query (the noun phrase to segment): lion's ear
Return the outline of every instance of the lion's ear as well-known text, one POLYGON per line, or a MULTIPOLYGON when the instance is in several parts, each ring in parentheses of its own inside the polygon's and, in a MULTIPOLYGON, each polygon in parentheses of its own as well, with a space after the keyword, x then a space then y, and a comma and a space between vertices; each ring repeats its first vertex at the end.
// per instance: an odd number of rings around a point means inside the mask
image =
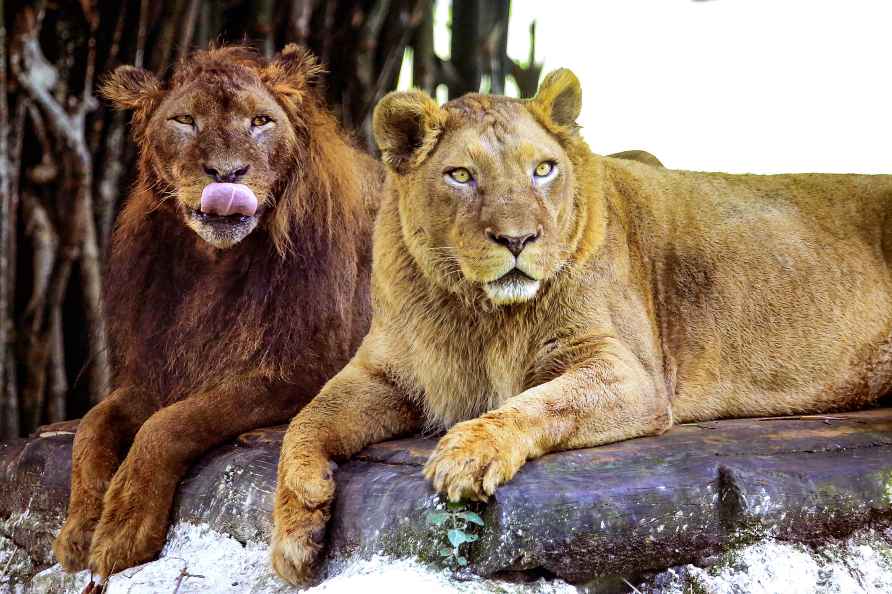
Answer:
POLYGON ((310 51, 293 43, 285 46, 281 52, 273 58, 261 72, 261 77, 264 83, 275 93, 299 103, 304 93, 321 82, 321 76, 324 72, 324 68, 310 51))
POLYGON ((141 68, 125 65, 117 68, 105 78, 99 89, 100 94, 114 105, 117 109, 128 110, 133 110, 132 125, 133 134, 138 140, 144 133, 148 120, 162 98, 164 90, 161 81, 152 73, 141 68))
POLYGON ((382 154, 382 160, 397 172, 404 173, 411 168, 420 164, 435 145, 446 122, 446 114, 431 97, 418 90, 406 92, 392 92, 385 96, 376 106, 373 115, 373 130, 375 139, 382 154))
POLYGON ((581 85, 574 73, 567 69, 559 69, 548 74, 542 82, 536 95, 531 101, 542 109, 545 114, 555 123, 561 126, 574 127, 581 110, 581 85))
POLYGON ((105 79, 100 87, 100 94, 112 103, 119 109, 146 110, 150 109, 157 99, 162 89, 161 81, 152 73, 141 68, 124 65, 117 68, 109 75, 105 79))

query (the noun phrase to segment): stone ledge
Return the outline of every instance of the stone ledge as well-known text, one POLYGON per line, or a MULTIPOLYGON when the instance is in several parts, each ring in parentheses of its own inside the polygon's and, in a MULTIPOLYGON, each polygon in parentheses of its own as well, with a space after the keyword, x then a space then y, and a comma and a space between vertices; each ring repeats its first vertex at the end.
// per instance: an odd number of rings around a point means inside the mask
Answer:
MULTIPOLYGON (((478 507, 486 523, 469 552, 470 570, 483 576, 552 575, 574 582, 609 581, 614 575, 632 579, 685 563, 703 564, 743 541, 769 535, 781 540, 812 543, 849 534, 860 527, 888 527, 892 518, 892 408, 829 416, 721 421, 679 426, 663 436, 550 455, 527 464, 512 482, 500 488, 489 505, 478 507)), ((444 537, 427 526, 424 514, 438 502, 419 470, 436 442, 432 439, 404 439, 371 446, 337 470, 338 493, 329 534, 328 571, 332 573, 343 559, 377 553, 435 559, 444 537)), ((76 422, 47 426, 33 438, 0 444, 0 537, 16 550, 21 563, 11 564, 8 577, 19 582, 52 563, 49 543, 61 525, 68 494, 71 443, 76 422)), ((175 521, 202 523, 242 541, 264 541, 269 537, 276 468, 283 427, 253 431, 203 457, 181 484, 173 513, 175 521)))

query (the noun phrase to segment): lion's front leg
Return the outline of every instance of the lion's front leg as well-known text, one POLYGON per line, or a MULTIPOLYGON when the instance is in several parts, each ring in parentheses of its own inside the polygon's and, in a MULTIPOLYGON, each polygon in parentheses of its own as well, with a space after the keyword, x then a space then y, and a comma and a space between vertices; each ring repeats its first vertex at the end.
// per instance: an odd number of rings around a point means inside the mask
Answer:
POLYGON ((154 411, 152 399, 131 389, 118 389, 88 412, 79 425, 75 437, 72 456, 71 494, 65 524, 53 544, 54 556, 69 573, 86 568, 93 534, 101 514, 103 497, 129 445, 140 426, 154 411))
POLYGON ((178 483, 193 462, 209 449, 248 430, 283 422, 293 414, 302 402, 300 398, 288 398, 283 394, 273 394, 260 383, 246 382, 240 385, 197 394, 160 410, 149 418, 138 432, 126 458, 116 473, 104 497, 101 517, 94 534, 89 556, 89 568, 103 578, 154 557, 161 549, 166 535, 171 507, 178 483))
POLYGON ((615 340, 610 340, 588 359, 553 380, 532 388, 509 400, 501 407, 474 419, 457 424, 443 437, 425 465, 424 472, 435 488, 453 501, 464 499, 486 500, 498 486, 510 480, 525 462, 553 451, 589 447, 662 432, 671 426, 671 411, 668 397, 632 354, 615 340))
POLYGON ((288 428, 279 461, 271 556, 272 565, 279 576, 293 584, 305 584, 311 580, 324 542, 325 532, 335 491, 332 458, 347 458, 367 445, 416 430, 420 425, 420 416, 414 405, 380 374, 357 361, 358 355, 348 366, 328 382, 318 396, 297 415, 288 428))

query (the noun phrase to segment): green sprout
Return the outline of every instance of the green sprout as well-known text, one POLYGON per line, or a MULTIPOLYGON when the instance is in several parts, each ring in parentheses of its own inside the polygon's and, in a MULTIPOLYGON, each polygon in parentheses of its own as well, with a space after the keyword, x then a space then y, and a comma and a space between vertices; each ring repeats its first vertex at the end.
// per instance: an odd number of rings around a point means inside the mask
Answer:
POLYGON ((461 554, 461 545, 478 541, 479 536, 469 532, 471 525, 484 526, 484 521, 480 515, 468 509, 466 504, 448 502, 445 510, 432 510, 427 513, 427 522, 434 527, 446 530, 446 538, 450 546, 442 546, 439 550, 439 554, 447 564, 456 564, 461 567, 467 566, 468 562, 467 558, 461 554))

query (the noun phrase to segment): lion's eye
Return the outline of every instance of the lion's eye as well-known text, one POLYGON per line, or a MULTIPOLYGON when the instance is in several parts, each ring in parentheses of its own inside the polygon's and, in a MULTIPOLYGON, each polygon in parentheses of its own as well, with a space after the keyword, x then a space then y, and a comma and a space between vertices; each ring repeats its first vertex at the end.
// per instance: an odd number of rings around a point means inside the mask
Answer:
POLYGON ((457 168, 451 170, 447 172, 447 175, 454 181, 460 184, 466 184, 472 181, 473 177, 470 172, 470 171, 465 168, 457 168))
POLYGON ((544 161, 537 165, 534 171, 534 176, 539 178, 543 178, 548 176, 555 170, 556 164, 552 161, 544 161))
POLYGON ((251 125, 254 127, 261 127, 266 125, 273 121, 271 117, 266 115, 256 115, 251 121, 251 125))
POLYGON ((194 126, 195 122, 193 116, 186 114, 181 114, 183 115, 178 115, 171 118, 176 122, 181 124, 190 126, 194 126))

